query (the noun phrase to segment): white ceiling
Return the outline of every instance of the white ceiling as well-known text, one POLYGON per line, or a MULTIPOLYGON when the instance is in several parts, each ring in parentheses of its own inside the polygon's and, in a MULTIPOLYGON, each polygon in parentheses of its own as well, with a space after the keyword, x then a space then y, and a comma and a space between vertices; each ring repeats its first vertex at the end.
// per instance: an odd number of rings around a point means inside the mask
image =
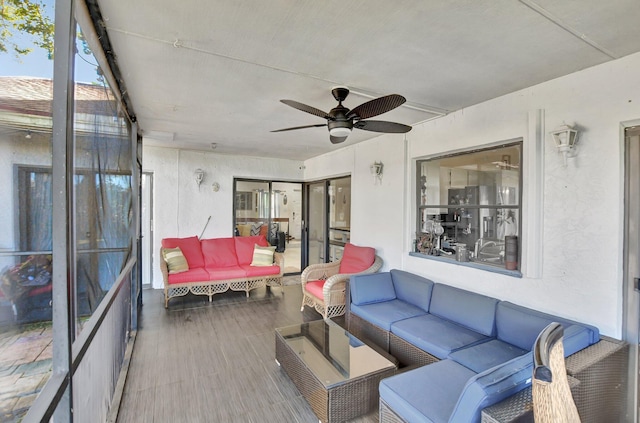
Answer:
POLYGON ((378 135, 355 129, 344 144, 331 145, 326 127, 276 133, 269 131, 294 126, 324 123, 323 119, 281 104, 279 99, 291 99, 328 111, 336 105, 330 91, 334 85, 346 85, 352 90, 344 105, 349 108, 382 95, 396 93, 407 97, 406 105, 375 118, 411 125, 529 86, 640 51, 640 2, 636 0, 410 0, 400 1, 378 0, 246 0, 224 1, 198 0, 98 0, 104 22, 147 144, 211 151, 211 143, 217 143, 216 152, 303 160, 378 135))

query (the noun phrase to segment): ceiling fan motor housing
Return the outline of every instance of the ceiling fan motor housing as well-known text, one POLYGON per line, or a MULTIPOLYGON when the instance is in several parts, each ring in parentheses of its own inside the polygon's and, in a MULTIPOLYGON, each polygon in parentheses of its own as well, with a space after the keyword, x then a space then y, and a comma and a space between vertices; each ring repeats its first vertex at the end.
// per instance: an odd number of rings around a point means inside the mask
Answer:
POLYGON ((347 87, 341 86, 337 86, 332 89, 332 94, 337 101, 341 102, 345 100, 349 93, 349 89, 347 87))

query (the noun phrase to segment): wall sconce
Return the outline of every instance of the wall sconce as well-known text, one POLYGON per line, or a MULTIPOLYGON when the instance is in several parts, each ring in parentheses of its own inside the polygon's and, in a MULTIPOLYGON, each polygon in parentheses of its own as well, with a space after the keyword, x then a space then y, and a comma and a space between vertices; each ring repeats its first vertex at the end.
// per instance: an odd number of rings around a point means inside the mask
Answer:
POLYGON ((286 205, 287 205, 288 201, 288 200, 286 193, 283 197, 283 204, 286 205))
POLYGON ((564 165, 567 166, 567 156, 569 151, 573 149, 578 140, 578 131, 571 126, 564 123, 555 130, 551 132, 551 134, 558 149, 558 151, 562 153, 563 157, 564 165))
POLYGON ((205 173, 202 169, 199 168, 194 171, 194 178, 198 186, 198 190, 199 189, 201 184, 204 179, 205 173))
POLYGON ((213 192, 218 192, 220 190, 220 186, 219 183, 215 182, 212 184, 212 188, 213 192))
POLYGON ((370 169, 371 172, 374 176, 374 184, 378 181, 382 182, 383 170, 383 163, 381 162, 373 162, 375 163, 371 164, 370 169))

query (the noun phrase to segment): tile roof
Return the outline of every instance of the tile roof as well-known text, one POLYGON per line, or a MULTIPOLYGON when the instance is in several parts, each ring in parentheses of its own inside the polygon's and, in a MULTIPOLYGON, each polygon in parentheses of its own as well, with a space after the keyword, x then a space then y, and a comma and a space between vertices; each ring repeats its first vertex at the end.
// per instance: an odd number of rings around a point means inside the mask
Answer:
MULTIPOLYGON (((49 79, 29 77, 0 77, 0 111, 4 111, 29 115, 46 116, 51 116, 51 106, 53 94, 53 81, 49 79)), ((90 84, 76 83, 75 99, 76 103, 76 112, 101 115, 113 115, 116 109, 115 105, 116 101, 108 87, 90 84)))

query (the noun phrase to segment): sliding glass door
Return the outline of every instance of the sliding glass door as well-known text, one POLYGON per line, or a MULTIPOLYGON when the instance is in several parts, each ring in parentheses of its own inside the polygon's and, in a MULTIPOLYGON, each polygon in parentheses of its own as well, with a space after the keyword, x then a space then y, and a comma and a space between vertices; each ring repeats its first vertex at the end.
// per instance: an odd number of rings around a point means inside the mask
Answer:
POLYGON ((321 263, 325 263, 328 251, 326 242, 327 226, 327 181, 311 183, 306 184, 306 192, 307 196, 306 209, 307 222, 305 232, 306 236, 307 254, 307 265, 321 263))
POLYGON ((305 184, 306 192, 305 222, 307 226, 302 230, 306 237, 305 242, 307 254, 305 258, 305 265, 323 263, 340 260, 345 245, 350 239, 351 191, 351 176, 337 178, 309 183, 305 184))
POLYGON ((285 260, 285 274, 301 273, 302 218, 302 183, 255 180, 243 180, 237 179, 234 185, 234 230, 235 236, 241 236, 264 235, 270 244, 277 247, 276 251, 283 253, 285 260))

